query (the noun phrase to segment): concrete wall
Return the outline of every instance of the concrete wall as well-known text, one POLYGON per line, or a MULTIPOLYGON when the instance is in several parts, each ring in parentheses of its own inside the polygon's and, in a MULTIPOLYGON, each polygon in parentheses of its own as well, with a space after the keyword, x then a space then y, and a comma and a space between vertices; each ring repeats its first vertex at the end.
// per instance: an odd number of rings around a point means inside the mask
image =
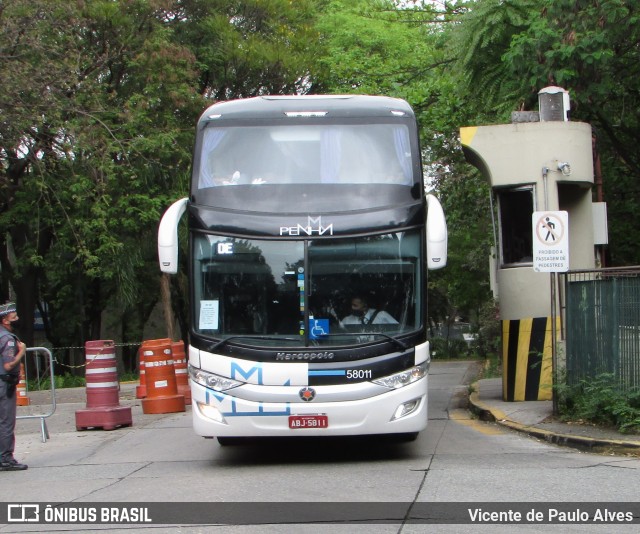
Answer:
MULTIPOLYGON (((490 180, 492 187, 510 186, 526 184, 542 184, 542 168, 547 167, 550 171, 549 176, 557 182, 567 182, 593 184, 592 139, 590 124, 575 122, 533 122, 501 125, 465 127, 460 129, 462 146, 468 161, 480 169, 490 180), (572 170, 570 176, 564 176, 557 168, 558 162, 570 162, 572 170)), ((545 206, 542 190, 537 198, 539 210, 557 210, 557 191, 550 189, 549 206, 545 206)))

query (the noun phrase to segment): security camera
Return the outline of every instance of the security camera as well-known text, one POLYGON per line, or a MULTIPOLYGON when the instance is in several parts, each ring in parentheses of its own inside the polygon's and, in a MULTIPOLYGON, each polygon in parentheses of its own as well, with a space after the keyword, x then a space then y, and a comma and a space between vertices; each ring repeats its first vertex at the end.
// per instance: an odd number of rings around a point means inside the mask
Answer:
POLYGON ((563 175, 568 176, 571 174, 571 167, 569 163, 565 162, 558 162, 558 170, 562 172, 563 175))

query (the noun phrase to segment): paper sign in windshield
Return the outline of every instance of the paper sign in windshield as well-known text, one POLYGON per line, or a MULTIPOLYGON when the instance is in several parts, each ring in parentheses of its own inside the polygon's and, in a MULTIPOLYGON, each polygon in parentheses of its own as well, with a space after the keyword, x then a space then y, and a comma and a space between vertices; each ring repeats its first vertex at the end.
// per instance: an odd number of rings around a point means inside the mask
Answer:
POLYGON ((199 330, 217 330, 219 327, 219 300, 204 300, 200 303, 199 326, 199 330))

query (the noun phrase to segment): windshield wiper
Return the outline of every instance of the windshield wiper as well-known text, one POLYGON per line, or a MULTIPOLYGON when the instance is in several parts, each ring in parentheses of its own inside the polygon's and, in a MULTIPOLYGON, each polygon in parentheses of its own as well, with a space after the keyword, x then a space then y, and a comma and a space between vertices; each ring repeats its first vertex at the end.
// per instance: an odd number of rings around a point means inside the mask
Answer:
POLYGON ((381 336, 389 340, 394 343, 404 351, 406 351, 409 347, 404 342, 397 338, 384 333, 376 332, 343 332, 345 333, 323 334, 316 336, 319 340, 320 339, 331 337, 342 337, 347 336, 351 337, 372 336, 381 336))
POLYGON ((301 338, 297 337, 271 336, 266 336, 238 335, 234 335, 220 340, 218 342, 212 343, 207 347, 208 351, 214 351, 218 348, 226 344, 230 341, 236 339, 248 339, 276 341, 284 341, 299 342, 301 338))
MULTIPOLYGON (((300 342, 300 337, 272 336, 268 336, 260 335, 256 336, 246 335, 233 335, 210 344, 207 348, 208 351, 212 352, 225 345, 229 342, 236 339, 263 340, 274 341, 300 342)), ((316 337, 319 339, 334 337, 347 337, 376 336, 381 336, 392 342, 402 350, 405 351, 409 348, 404 342, 397 338, 384 333, 376 332, 347 332, 343 333, 323 334, 316 337)))

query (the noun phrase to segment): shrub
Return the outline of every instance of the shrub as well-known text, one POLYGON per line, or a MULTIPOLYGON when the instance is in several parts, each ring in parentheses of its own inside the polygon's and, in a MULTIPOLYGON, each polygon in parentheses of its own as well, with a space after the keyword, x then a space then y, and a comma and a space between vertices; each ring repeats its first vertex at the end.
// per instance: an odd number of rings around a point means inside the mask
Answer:
POLYGON ((501 322, 498 317, 498 308, 495 302, 492 300, 483 304, 478 315, 477 337, 473 344, 473 350, 477 352, 480 357, 489 357, 492 355, 500 353, 501 339, 501 322))
MULTIPOLYGON (((54 375, 54 385, 56 389, 85 386, 86 382, 84 377, 73 375, 69 373, 65 373, 65 375, 54 375)), ((40 381, 30 380, 29 383, 29 391, 47 390, 51 389, 51 377, 49 375, 40 381)))
POLYGON ((623 433, 640 433, 640 391, 633 389, 629 391, 624 391, 613 374, 603 373, 592 379, 584 379, 574 385, 560 385, 556 387, 558 395, 558 408, 563 420, 579 420, 602 425, 613 426, 623 433))
POLYGON ((465 357, 469 357, 469 349, 467 343, 461 339, 448 339, 440 337, 435 337, 430 339, 430 346, 431 354, 434 359, 447 359, 465 357))

